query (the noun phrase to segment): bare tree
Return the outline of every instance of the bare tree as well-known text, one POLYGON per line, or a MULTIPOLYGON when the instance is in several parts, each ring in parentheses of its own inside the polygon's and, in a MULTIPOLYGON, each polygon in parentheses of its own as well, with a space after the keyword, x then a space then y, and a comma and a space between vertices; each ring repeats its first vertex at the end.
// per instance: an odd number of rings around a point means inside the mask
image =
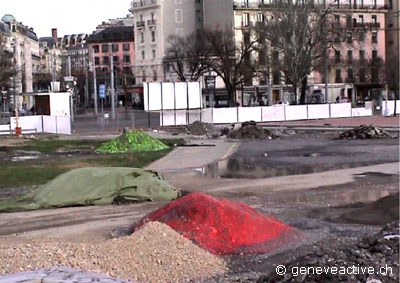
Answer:
POLYGON ((203 46, 200 34, 194 33, 187 36, 181 36, 173 35, 169 36, 167 40, 168 48, 164 59, 164 63, 171 68, 174 73, 176 73, 180 81, 197 81, 203 74, 207 67, 204 58, 207 57, 207 50, 203 46))
POLYGON ((204 46, 207 50, 208 55, 206 59, 206 65, 218 75, 224 82, 231 106, 236 105, 236 89, 244 83, 249 82, 258 71, 256 61, 252 56, 252 53, 258 48, 259 38, 255 35, 254 30, 249 29, 243 36, 243 40, 236 40, 234 31, 230 29, 218 29, 212 30, 208 29, 203 32, 202 36, 204 39, 204 46))
MULTIPOLYGON (((271 68, 276 71, 281 75, 281 79, 288 85, 292 85, 296 103, 297 105, 297 90, 299 86, 304 85, 308 75, 316 68, 321 65, 321 61, 327 49, 333 46, 334 37, 338 37, 331 28, 330 17, 331 11, 329 7, 321 7, 314 5, 314 1, 300 0, 291 1, 277 0, 271 8, 270 14, 266 18, 266 24, 258 27, 258 31, 262 37, 266 39, 271 48, 272 64, 271 68)), ((302 92, 301 99, 301 103, 305 103, 305 92, 302 92)))

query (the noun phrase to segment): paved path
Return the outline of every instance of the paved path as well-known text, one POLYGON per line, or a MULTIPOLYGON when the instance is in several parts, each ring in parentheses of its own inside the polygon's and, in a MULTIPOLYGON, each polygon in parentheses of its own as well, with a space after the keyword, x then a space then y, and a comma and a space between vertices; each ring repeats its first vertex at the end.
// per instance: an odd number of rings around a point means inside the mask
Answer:
POLYGON ((194 169, 203 167, 210 163, 220 159, 224 159, 234 152, 238 144, 232 142, 228 142, 223 140, 194 140, 190 143, 198 143, 200 146, 190 147, 179 147, 163 158, 147 166, 148 169, 155 170, 159 172, 164 172, 188 169, 194 169), (203 147, 200 143, 204 143, 203 147))

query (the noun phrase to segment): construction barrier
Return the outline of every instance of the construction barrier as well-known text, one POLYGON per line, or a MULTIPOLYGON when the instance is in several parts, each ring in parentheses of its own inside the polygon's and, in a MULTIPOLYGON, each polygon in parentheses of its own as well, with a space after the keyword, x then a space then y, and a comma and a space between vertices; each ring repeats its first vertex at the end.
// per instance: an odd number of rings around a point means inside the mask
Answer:
MULTIPOLYGON (((282 105, 263 107, 242 107, 220 108, 209 108, 193 110, 170 110, 160 112, 160 126, 186 125, 198 121, 217 124, 226 124, 249 121, 252 120, 258 122, 289 121, 317 119, 342 118, 351 117, 372 116, 372 108, 368 107, 364 108, 352 108, 350 103, 334 103, 336 104, 290 105, 282 105)), ((388 104, 388 109, 392 109, 392 104, 388 104)))
MULTIPOLYGON (((56 116, 38 115, 36 116, 24 116, 18 117, 18 125, 21 129, 23 134, 49 133, 71 135, 71 124, 70 117, 64 116, 56 116)), ((16 117, 10 117, 10 125, 0 125, 0 134, 6 134, 6 135, 14 133, 17 126, 17 122, 16 117)))

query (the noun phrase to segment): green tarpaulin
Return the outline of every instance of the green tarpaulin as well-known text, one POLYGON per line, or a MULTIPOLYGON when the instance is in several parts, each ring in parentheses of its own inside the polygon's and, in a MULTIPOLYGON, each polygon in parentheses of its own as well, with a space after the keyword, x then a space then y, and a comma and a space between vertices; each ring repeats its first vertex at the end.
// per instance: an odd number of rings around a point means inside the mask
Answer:
POLYGON ((61 207, 90 205, 105 205, 117 202, 152 201, 170 201, 177 198, 180 192, 171 186, 153 171, 141 169, 127 168, 107 167, 105 168, 86 168, 76 169, 59 176, 25 196, 9 200, 0 201, 0 212, 6 212, 61 207))

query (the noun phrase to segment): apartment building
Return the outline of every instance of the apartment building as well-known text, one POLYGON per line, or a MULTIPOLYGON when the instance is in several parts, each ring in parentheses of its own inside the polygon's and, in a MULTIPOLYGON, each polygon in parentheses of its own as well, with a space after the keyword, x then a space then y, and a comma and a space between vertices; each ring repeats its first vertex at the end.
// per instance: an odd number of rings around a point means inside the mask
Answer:
POLYGON ((52 29, 52 36, 48 37, 43 37, 39 38, 40 51, 41 61, 41 71, 39 75, 38 82, 38 91, 47 91, 49 87, 51 81, 60 81, 62 73, 62 65, 63 63, 62 52, 57 35, 57 29, 52 29))
MULTIPOLYGON (((13 92, 17 94, 22 94, 33 93, 34 89, 34 76, 40 73, 41 67, 41 59, 40 54, 39 41, 33 29, 17 21, 14 16, 7 14, 2 17, 1 21, 8 26, 8 29, 10 33, 10 43, 16 64, 17 74, 14 79, 13 85, 15 85, 13 92)), ((33 106, 33 100, 32 96, 24 96, 24 100, 20 103, 18 101, 18 107, 23 107, 27 109, 33 106)))
POLYGON ((386 14, 386 24, 385 28, 386 32, 386 69, 388 86, 389 94, 388 94, 390 99, 395 99, 395 93, 397 90, 397 99, 399 98, 400 66, 400 4, 398 0, 386 0, 387 13, 386 14))
POLYGON ((135 45, 136 54, 134 66, 134 71, 138 83, 157 81, 171 81, 175 80, 174 74, 165 68, 164 59, 167 48, 167 40, 170 35, 174 35, 185 36, 202 29, 220 27, 232 28, 233 14, 233 4, 232 0, 134 0, 131 4, 131 11, 135 20, 134 32, 136 40, 135 45))
MULTIPOLYGON (((346 35, 346 40, 337 40, 334 47, 328 52, 329 56, 327 73, 328 93, 325 95, 325 69, 317 69, 308 77, 309 93, 319 92, 332 103, 338 96, 342 99, 351 99, 354 103, 379 96, 385 88, 385 79, 384 64, 386 56, 385 43, 385 18, 386 8, 384 0, 313 0, 314 4, 331 9, 331 19, 334 23, 334 27, 341 33, 346 35)), ((274 7, 276 0, 234 0, 234 24, 237 36, 243 38, 245 30, 251 26, 264 21, 274 7)), ((273 72, 274 68, 273 63, 268 67, 271 68, 269 81, 271 82, 272 104, 284 101, 293 102, 291 87, 284 84, 279 73, 273 72)), ((264 92, 259 99, 266 99, 268 95, 264 92)), ((252 90, 248 96, 256 92, 252 90)))
POLYGON ((86 41, 89 52, 89 56, 92 66, 95 66, 98 84, 105 84, 109 88, 110 84, 111 70, 111 57, 113 65, 116 93, 116 94, 122 96, 120 100, 125 101, 125 96, 130 97, 135 94, 135 79, 132 72, 135 56, 135 40, 133 26, 112 26, 95 32, 89 36, 86 41))

